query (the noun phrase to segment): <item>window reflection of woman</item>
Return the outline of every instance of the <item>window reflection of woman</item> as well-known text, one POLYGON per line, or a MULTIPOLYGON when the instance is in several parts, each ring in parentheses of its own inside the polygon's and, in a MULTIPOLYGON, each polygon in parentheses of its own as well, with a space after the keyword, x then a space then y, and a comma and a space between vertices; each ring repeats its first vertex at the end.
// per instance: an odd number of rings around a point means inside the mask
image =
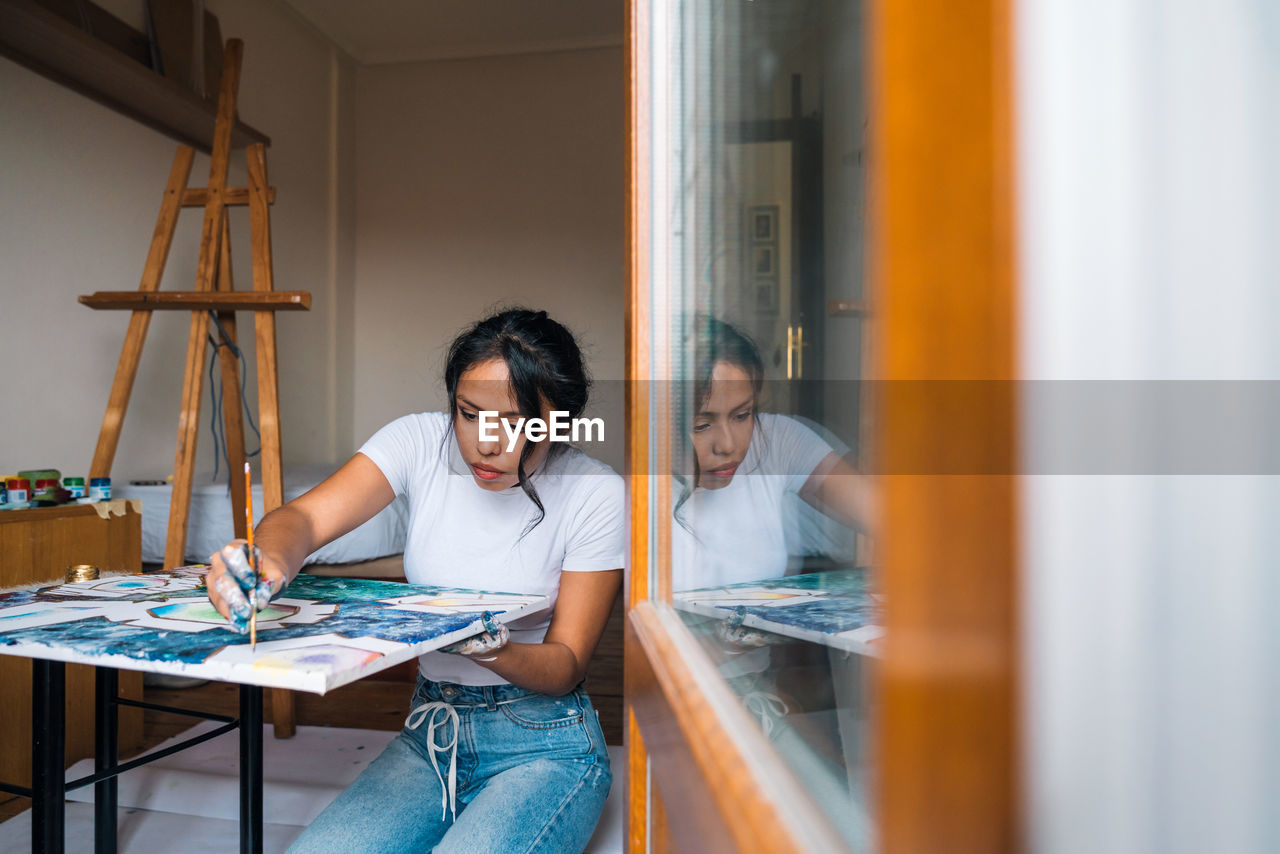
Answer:
POLYGON ((874 517, 874 498, 869 479, 860 475, 813 430, 792 417, 760 412, 765 370, 757 348, 745 334, 726 322, 701 316, 694 321, 694 410, 691 429, 693 474, 676 504, 677 556, 673 589, 683 590, 777 577, 786 573, 788 551, 783 506, 788 494, 794 494, 828 517, 866 533, 874 517))

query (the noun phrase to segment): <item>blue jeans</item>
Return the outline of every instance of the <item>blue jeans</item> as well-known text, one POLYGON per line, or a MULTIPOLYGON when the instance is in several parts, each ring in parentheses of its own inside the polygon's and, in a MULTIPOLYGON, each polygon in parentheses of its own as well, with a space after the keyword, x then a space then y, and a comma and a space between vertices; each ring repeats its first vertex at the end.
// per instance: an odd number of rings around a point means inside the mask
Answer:
POLYGON ((518 854, 522 852, 582 852, 599 819, 613 777, 598 718, 583 688, 558 698, 509 685, 474 687, 427 681, 419 677, 407 726, 351 785, 318 816, 288 851, 339 854, 437 851, 459 854, 518 854))

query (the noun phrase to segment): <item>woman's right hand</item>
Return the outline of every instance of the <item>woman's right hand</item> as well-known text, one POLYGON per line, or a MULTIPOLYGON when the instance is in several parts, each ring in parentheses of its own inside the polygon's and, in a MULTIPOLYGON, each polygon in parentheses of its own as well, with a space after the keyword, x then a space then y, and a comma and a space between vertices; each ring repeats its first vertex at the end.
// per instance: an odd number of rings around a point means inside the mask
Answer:
POLYGON ((257 574, 249 564, 246 540, 237 538, 210 557, 210 570, 206 578, 206 587, 209 599, 221 615, 227 618, 233 629, 242 634, 248 632, 252 610, 262 611, 287 585, 288 577, 283 564, 255 546, 257 574))

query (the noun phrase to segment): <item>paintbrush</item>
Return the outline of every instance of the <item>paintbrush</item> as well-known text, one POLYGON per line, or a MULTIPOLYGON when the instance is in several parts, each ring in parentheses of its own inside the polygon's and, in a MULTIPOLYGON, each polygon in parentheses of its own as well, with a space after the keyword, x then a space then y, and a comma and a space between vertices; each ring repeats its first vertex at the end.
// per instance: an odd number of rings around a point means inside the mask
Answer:
POLYGON ((251 610, 250 625, 251 651, 256 648, 256 617, 257 613, 256 598, 256 592, 259 581, 258 570, 253 542, 253 524, 251 474, 250 464, 247 460, 244 464, 246 534, 250 567, 253 571, 253 586, 249 593, 249 602, 251 610))

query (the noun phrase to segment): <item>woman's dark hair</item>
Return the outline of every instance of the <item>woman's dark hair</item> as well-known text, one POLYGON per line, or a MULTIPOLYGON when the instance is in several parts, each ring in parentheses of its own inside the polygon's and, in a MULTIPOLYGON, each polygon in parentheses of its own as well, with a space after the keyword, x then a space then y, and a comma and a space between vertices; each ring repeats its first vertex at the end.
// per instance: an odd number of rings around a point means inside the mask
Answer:
POLYGON ((693 340, 694 350, 694 401, 700 408, 708 399, 711 392, 712 375, 716 364, 722 362, 738 367, 748 375, 755 400, 759 400, 762 391, 764 378, 764 365, 756 345, 747 335, 732 325, 710 316, 697 315, 694 320, 693 340))
MULTIPOLYGON (((456 419, 458 414, 457 387, 462 374, 475 365, 494 359, 501 359, 507 366, 512 389, 521 415, 541 418, 543 401, 553 410, 567 411, 571 420, 581 415, 587 403, 591 381, 586 371, 578 343, 567 328, 548 317, 546 312, 519 308, 510 308, 481 320, 455 338, 448 351, 444 377, 449 400, 451 418, 456 419)), ((538 508, 540 514, 529 527, 535 527, 545 515, 545 509, 525 470, 525 463, 536 446, 527 442, 522 450, 517 469, 519 486, 538 508)), ((549 457, 561 449, 552 444, 549 457)))

